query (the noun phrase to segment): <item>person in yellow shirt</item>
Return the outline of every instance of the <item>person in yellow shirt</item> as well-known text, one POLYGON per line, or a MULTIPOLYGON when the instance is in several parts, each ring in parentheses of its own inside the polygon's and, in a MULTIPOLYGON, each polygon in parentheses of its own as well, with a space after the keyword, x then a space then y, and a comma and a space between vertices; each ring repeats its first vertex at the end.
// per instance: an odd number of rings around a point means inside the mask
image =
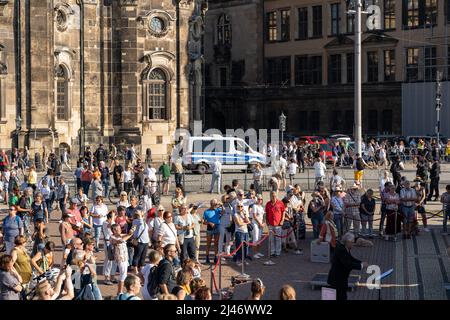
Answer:
POLYGON ((28 187, 30 187, 34 190, 32 191, 36 191, 37 185, 37 178, 38 178, 35 166, 33 165, 32 165, 29 170, 29 172, 27 178, 28 187))
POLYGON ((450 138, 447 143, 445 151, 446 161, 449 162, 450 162, 450 138))

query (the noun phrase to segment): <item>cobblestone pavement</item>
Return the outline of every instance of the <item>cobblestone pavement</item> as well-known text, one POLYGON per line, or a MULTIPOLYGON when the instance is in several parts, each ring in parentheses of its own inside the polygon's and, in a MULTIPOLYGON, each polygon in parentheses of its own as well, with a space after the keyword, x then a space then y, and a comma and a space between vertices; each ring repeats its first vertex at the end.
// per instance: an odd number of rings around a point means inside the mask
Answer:
MULTIPOLYGON (((400 236, 397 242, 387 241, 377 238, 373 239, 374 247, 354 247, 352 254, 356 257, 371 264, 380 266, 382 272, 394 267, 394 273, 383 281, 382 292, 382 300, 450 299, 450 295, 444 290, 443 283, 449 282, 450 272, 450 261, 447 251, 450 240, 448 236, 441 235, 442 223, 442 218, 436 217, 429 221, 431 232, 421 232, 416 238, 409 240, 402 240, 400 236)), ((267 240, 262 244, 262 251, 266 256, 259 260, 253 260, 249 266, 245 266, 245 272, 253 278, 260 277, 267 287, 264 299, 276 299, 278 291, 283 284, 290 284, 296 289, 298 298, 302 300, 319 300, 322 292, 318 289, 312 289, 309 283, 316 273, 328 273, 331 264, 315 263, 310 262, 310 242, 312 238, 312 230, 308 227, 307 238, 301 244, 304 250, 304 255, 296 255, 292 252, 284 253, 279 257, 273 260, 276 264, 272 266, 262 264, 267 260, 267 240)), ((61 259, 62 248, 58 233, 58 225, 60 217, 59 211, 54 211, 49 228, 50 236, 57 246, 56 260, 57 264, 61 259)), ((236 266, 231 260, 227 260, 222 267, 222 288, 230 287, 231 277, 241 274, 241 268, 236 266)), ((364 286, 360 286, 347 296, 352 300, 378 300, 378 290, 370 290, 364 286)), ((98 259, 99 286, 104 297, 109 298, 115 295, 116 287, 103 285, 102 267, 105 253, 99 252, 98 259)), ((214 195, 203 193, 199 191, 188 193, 188 202, 209 201, 214 195)), ((234 299, 242 299, 247 297, 250 291, 249 283, 237 285, 234 294, 234 299)), ((427 211, 441 211, 441 204, 432 201, 427 207, 427 211)), ((210 269, 208 265, 203 265, 203 276, 210 287, 210 269)), ((165 207, 169 207, 171 197, 163 196, 162 203, 165 207)), ((203 234, 201 247, 200 260, 204 262, 204 236, 203 234)), ((361 283, 365 283, 369 274, 354 272, 361 275, 361 283)), ((0 205, 0 219, 4 218, 6 206, 0 205)), ((450 180, 450 173, 445 173, 441 181, 450 180)), ((406 172, 407 178, 413 178, 414 172, 406 172)), ((264 192, 265 202, 269 197, 268 192, 264 192)), ((368 174, 376 176, 377 172, 374 170, 368 174)), ((219 285, 218 271, 216 271, 216 281, 219 285)), ((378 220, 373 228, 378 231, 378 220)), ((380 218, 378 213, 374 219, 380 218)))

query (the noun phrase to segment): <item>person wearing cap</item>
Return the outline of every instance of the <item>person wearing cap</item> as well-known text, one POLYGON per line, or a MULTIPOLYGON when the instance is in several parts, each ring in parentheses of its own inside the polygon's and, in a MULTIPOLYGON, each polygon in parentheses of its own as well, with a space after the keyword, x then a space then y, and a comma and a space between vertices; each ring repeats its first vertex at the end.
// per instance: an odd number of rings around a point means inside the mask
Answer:
POLYGON ((353 232, 357 235, 360 231, 360 213, 359 209, 361 202, 360 186, 359 181, 355 181, 351 188, 348 189, 344 199, 345 210, 344 211, 344 220, 345 224, 344 229, 344 234, 350 230, 353 225, 353 232))
POLYGON ((343 234, 343 218, 345 206, 344 201, 345 193, 341 187, 336 187, 335 190, 334 195, 331 200, 331 209, 333 213, 333 219, 335 224, 338 231, 338 237, 341 237, 343 234))
POLYGON ((119 199, 119 202, 117 203, 117 207, 122 206, 126 208, 130 206, 130 204, 128 200, 128 196, 126 191, 121 191, 119 199))

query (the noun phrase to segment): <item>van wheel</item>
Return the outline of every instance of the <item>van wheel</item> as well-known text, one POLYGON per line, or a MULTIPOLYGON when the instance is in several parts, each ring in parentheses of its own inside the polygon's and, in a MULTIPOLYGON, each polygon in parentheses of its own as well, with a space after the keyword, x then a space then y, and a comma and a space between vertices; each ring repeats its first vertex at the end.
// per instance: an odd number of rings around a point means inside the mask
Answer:
POLYGON ((202 174, 206 174, 208 170, 208 169, 207 165, 203 164, 199 164, 196 169, 197 173, 202 174))

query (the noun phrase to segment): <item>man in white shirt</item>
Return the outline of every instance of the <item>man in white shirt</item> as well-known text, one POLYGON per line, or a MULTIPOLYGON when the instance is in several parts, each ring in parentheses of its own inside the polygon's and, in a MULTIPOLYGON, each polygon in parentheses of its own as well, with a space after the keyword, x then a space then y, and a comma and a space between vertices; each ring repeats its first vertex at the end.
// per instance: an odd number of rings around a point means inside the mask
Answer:
POLYGON ((286 159, 282 156, 280 156, 279 163, 279 174, 280 174, 283 186, 281 187, 284 189, 286 189, 286 172, 288 165, 286 159))
POLYGON ((220 194, 221 184, 221 179, 222 165, 218 159, 216 159, 212 167, 212 173, 211 182, 210 193, 213 193, 213 190, 216 182, 217 180, 217 193, 220 194))
POLYGON ((292 184, 293 186, 293 179, 294 179, 296 172, 297 174, 298 165, 295 160, 296 159, 291 159, 291 161, 288 167, 288 172, 291 186, 292 184))
POLYGON ((326 167, 325 165, 320 157, 317 157, 316 160, 313 165, 315 174, 315 182, 316 184, 321 181, 323 181, 325 177, 326 167))

